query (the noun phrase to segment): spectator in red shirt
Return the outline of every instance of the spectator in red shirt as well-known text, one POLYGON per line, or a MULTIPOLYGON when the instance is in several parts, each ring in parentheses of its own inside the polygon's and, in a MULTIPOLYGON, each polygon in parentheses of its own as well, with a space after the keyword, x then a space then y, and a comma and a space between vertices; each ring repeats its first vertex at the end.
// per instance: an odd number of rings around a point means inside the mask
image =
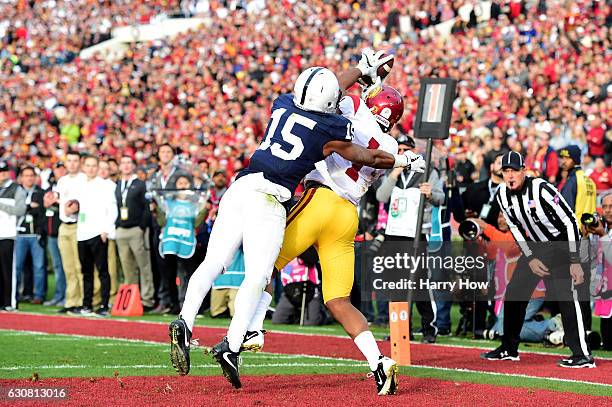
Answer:
POLYGON ((599 117, 595 116, 591 121, 587 135, 587 139, 589 151, 589 153, 593 158, 604 157, 605 153, 604 141, 605 135, 605 127, 599 117))
POLYGON ((612 188, 612 170, 610 167, 606 167, 605 164, 604 159, 600 157, 595 160, 595 167, 589 176, 594 181, 598 193, 612 188))

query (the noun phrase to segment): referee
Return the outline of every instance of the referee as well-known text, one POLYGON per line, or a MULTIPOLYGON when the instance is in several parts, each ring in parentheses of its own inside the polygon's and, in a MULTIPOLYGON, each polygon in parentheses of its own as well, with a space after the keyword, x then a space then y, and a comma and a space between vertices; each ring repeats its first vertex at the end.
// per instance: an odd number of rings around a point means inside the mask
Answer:
POLYGON ((558 366, 571 368, 596 367, 585 340, 585 331, 575 286, 584 283, 584 274, 581 267, 578 249, 579 238, 577 222, 574 214, 566 202, 555 188, 545 180, 538 178, 526 177, 523 157, 517 152, 507 152, 502 159, 502 170, 504 182, 496 193, 496 198, 513 235, 523 254, 520 259, 505 294, 504 305, 504 334, 501 346, 494 350, 481 355, 482 359, 519 361, 518 349, 527 303, 538 282, 543 278, 547 289, 547 296, 553 296, 559 303, 565 334, 565 340, 572 352, 572 357, 559 361, 558 366), (557 244, 542 244, 537 242, 561 242, 557 244), (563 248, 555 250, 560 244, 563 248))

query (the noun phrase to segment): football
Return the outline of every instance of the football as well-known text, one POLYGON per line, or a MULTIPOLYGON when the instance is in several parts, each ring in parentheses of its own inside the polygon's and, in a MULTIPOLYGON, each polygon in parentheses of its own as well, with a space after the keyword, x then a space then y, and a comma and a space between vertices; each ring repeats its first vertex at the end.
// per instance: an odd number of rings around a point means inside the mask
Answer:
MULTIPOLYGON (((389 73, 390 73, 394 63, 394 57, 387 62, 379 67, 377 71, 378 76, 383 80, 387 77, 389 73)), ((362 76, 358 79, 358 83, 363 86, 369 86, 372 84, 372 80, 370 76, 366 75, 362 76)), ((385 57, 389 54, 384 54, 385 57)))

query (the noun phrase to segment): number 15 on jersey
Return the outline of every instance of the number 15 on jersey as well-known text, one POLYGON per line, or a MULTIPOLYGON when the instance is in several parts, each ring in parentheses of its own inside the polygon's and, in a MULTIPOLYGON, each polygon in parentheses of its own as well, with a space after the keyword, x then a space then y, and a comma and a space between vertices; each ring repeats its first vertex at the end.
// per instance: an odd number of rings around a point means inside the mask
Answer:
POLYGON ((275 110, 271 116, 272 120, 264 140, 258 149, 265 150, 269 148, 271 153, 275 156, 284 160, 295 160, 301 155, 304 149, 303 143, 300 137, 292 133, 294 126, 296 123, 305 127, 312 131, 317 123, 313 120, 295 113, 290 114, 279 133, 277 131, 280 122, 287 109, 280 108, 275 110))
MULTIPOLYGON (((309 134, 304 134, 304 129, 308 129, 308 133, 312 132, 317 124, 317 121, 294 112, 288 114, 286 108, 278 108, 271 114, 271 122, 264 140, 258 149, 263 150, 270 149, 271 154, 283 160, 295 160, 300 157, 304 150, 304 137, 309 137, 309 134), (283 118, 286 118, 279 132, 279 125, 283 118), (303 127, 302 132, 295 133, 301 129, 295 127, 296 124, 303 127)), ((352 140, 354 131, 351 123, 349 122, 346 129, 346 140, 352 140)))

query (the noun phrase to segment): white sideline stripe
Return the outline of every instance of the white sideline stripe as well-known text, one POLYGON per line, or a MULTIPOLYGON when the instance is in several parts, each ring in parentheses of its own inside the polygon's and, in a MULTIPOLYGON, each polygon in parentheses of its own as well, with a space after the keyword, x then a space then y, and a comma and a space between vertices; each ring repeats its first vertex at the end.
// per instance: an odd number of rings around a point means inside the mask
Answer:
MULTIPOLYGON (((141 340, 121 338, 77 335, 59 334, 49 333, 34 331, 22 331, 4 330, 0 329, 0 334, 4 336, 20 336, 33 335, 42 336, 36 340, 79 340, 83 339, 92 341, 104 339, 121 342, 119 341, 129 342, 121 346, 138 346, 167 347, 168 343, 141 340)), ((317 355, 301 354, 283 354, 268 352, 259 352, 255 353, 247 353, 244 357, 249 359, 252 358, 260 358, 289 359, 308 358, 318 360, 330 360, 348 362, 359 362, 358 360, 346 358, 334 357, 329 357, 317 355)), ((106 347, 114 347, 119 345, 116 343, 98 343, 93 346, 106 347)), ((196 351, 205 348, 206 346, 192 346, 192 350, 196 351)), ((167 352, 167 349, 163 349, 162 352, 167 352)))
MULTIPOLYGON (((98 321, 104 321, 102 320, 130 323, 138 322, 139 323, 155 325, 168 325, 170 322, 155 321, 136 319, 128 319, 117 317, 112 317, 112 319, 106 319, 95 316, 82 316, 60 315, 46 314, 18 311, 20 314, 36 316, 50 316, 58 318, 65 318, 70 319, 81 318, 98 321)), ((338 335, 320 334, 315 332, 309 333, 305 333, 280 330, 267 330, 267 332, 293 335, 316 336, 322 336, 346 339, 351 339, 347 336, 343 335, 338 335)), ((334 332, 333 328, 319 327, 313 327, 308 329, 325 332, 334 332)), ((196 327, 204 328, 227 329, 227 326, 216 326, 210 325, 208 326, 198 326, 196 327)))
POLYGON ((32 331, 0 329, 0 335, 15 336, 19 336, 21 333, 35 335, 51 335, 63 338, 69 340, 72 338, 76 338, 86 340, 105 340, 123 341, 133 343, 138 343, 160 345, 166 343, 161 342, 138 339, 123 338, 102 336, 81 335, 77 334, 65 334, 53 333, 37 331, 32 331))
MULTIPOLYGON (((86 368, 109 369, 125 369, 148 368, 173 369, 169 364, 159 365, 149 365, 139 364, 137 365, 109 365, 99 366, 77 365, 54 365, 7 367, 0 367, 0 370, 9 371, 43 369, 63 369, 86 368)), ((254 364, 242 364, 241 367, 251 368, 264 367, 367 367, 368 365, 364 363, 307 363, 293 362, 291 363, 276 363, 254 364)), ((198 365, 191 365, 192 368, 214 368, 220 366, 217 364, 202 364, 198 365)))
MULTIPOLYGON (((11 336, 18 336, 33 335, 42 336, 36 340, 81 340, 81 339, 93 341, 100 340, 124 341, 129 343, 129 346, 134 346, 143 345, 155 347, 166 347, 168 343, 131 339, 110 337, 92 336, 61 334, 49 333, 34 331, 24 331, 4 330, 0 329, 0 335, 11 336)), ((320 360, 335 360, 349 362, 358 361, 354 359, 303 354, 282 354, 270 352, 258 352, 248 354, 247 358, 256 357, 267 357, 280 359, 284 358, 288 359, 293 358, 308 358, 320 360)), ((117 346, 117 343, 99 343, 94 346, 108 347, 117 346)), ((192 350, 204 349, 206 346, 192 346, 192 350)))
POLYGON ((530 379, 551 381, 560 382, 576 383, 581 384, 600 386, 607 387, 612 387, 612 384, 585 381, 579 380, 559 378, 555 378, 535 376, 515 373, 506 373, 477 370, 461 368, 448 368, 432 366, 422 365, 413 365, 409 367, 426 369, 430 369, 446 371, 452 371, 469 373, 486 374, 496 376, 518 377, 530 379))
MULTIPOLYGON (((135 346, 142 345, 156 347, 166 347, 168 344, 164 342, 160 342, 132 339, 111 337, 62 334, 49 333, 34 331, 24 331, 6 330, 0 329, 0 335, 5 336, 20 336, 33 335, 42 336, 36 340, 80 340, 82 339, 91 341, 102 340, 110 340, 119 342, 123 341, 129 343, 122 345, 135 346)), ((270 352, 259 352, 255 353, 249 353, 245 356, 249 358, 254 357, 259 357, 284 358, 288 359, 293 358, 308 358, 321 360, 356 361, 355 359, 322 356, 318 355, 298 354, 282 354, 270 352)), ((117 346, 118 343, 99 343, 94 346, 109 347, 117 346)), ((203 345, 197 346, 191 346, 194 351, 205 348, 203 345)))
MULTIPOLYGON (((161 346, 168 345, 162 342, 123 338, 99 336, 92 336, 73 334, 59 334, 35 331, 11 330, 0 329, 0 334, 7 336, 20 336, 33 335, 44 336, 49 335, 49 338, 37 338, 44 340, 60 340, 59 337, 63 340, 70 340, 72 337, 75 340, 95 340, 106 339, 114 341, 122 341, 131 343, 135 345, 143 344, 161 346)), ((433 346, 468 349, 479 350, 490 350, 494 348, 490 347, 446 344, 422 344, 414 342, 410 345, 419 346, 433 346)), ((341 360, 350 361, 355 359, 333 357, 324 357, 316 355, 296 354, 297 357, 341 360)), ((530 351, 520 350, 520 353, 562 357, 567 356, 559 353, 552 353, 537 351, 530 351)), ((612 357, 596 355, 595 360, 612 360, 612 357)), ((98 344, 95 346, 116 346, 116 344, 98 344)), ((277 353, 267 352, 259 352, 259 354, 275 355, 277 353)))
MULTIPOLYGON (((123 338, 102 336, 96 336, 72 334, 59 334, 46 332, 3 329, 0 329, 0 333, 5 332, 12 332, 8 335, 12 335, 19 336, 21 331, 25 335, 29 334, 40 335, 59 335, 76 337, 86 339, 107 339, 140 343, 160 344, 161 342, 123 338)), ((465 349, 484 350, 491 350, 495 347, 491 347, 475 346, 483 341, 464 339, 462 340, 474 342, 474 346, 447 344, 423 344, 416 342, 411 342, 411 345, 418 346, 431 346, 452 347, 465 349)), ((349 336, 331 335, 321 335, 314 333, 308 333, 292 332, 272 330, 267 330, 268 333, 292 335, 311 336, 322 336, 349 340, 349 336)), ((563 357, 568 355, 558 353, 553 353, 520 349, 519 352, 523 354, 534 354, 548 356, 554 356, 563 357)), ((168 324, 164 322, 117 319, 113 318, 112 321, 129 322, 139 322, 147 324, 164 325, 168 324)), ((612 360, 612 357, 598 355, 594 356, 596 360, 612 360)), ((459 341, 461 338, 450 337, 446 340, 459 341)), ((46 314, 41 314, 22 312, 25 314, 39 316, 46 314)), ((64 316, 60 315, 59 318, 80 318, 72 316, 64 316)), ((101 321, 99 317, 90 318, 91 319, 101 321)), ((204 328, 219 328, 217 327, 201 327, 204 328)), ((377 339, 378 342, 385 342, 380 339, 377 339)), ((333 358, 340 360, 342 358, 333 358)))
MULTIPOLYGON (((297 354, 293 355, 299 358, 309 358, 323 360, 336 360, 348 362, 355 361, 360 361, 356 359, 355 359, 336 357, 329 357, 317 355, 297 354)), ((278 355, 279 354, 267 352, 261 352, 259 353, 268 356, 278 355)))
MULTIPOLYGON (((309 358, 321 360, 337 360, 344 363, 277 363, 255 364, 243 364, 244 367, 331 367, 335 366, 342 367, 353 367, 366 366, 367 364, 355 360, 343 358, 333 358, 314 355, 285 355, 266 352, 261 352, 245 356, 248 358, 269 357, 278 359, 309 358)), ((411 367, 423 369, 429 369, 483 374, 487 374, 495 376, 518 377, 539 380, 574 383, 608 387, 612 387, 612 384, 585 381, 569 379, 544 377, 521 374, 514 374, 459 368, 449 368, 424 365, 412 365, 411 367)), ((115 368, 165 368, 169 366, 165 365, 123 365, 103 366, 67 365, 57 365, 55 366, 6 367, 0 367, 0 370, 10 371, 19 370, 44 369, 85 368, 102 368, 106 369, 115 368)), ((0 330, 0 332, 8 332, 17 336, 23 334, 46 335, 52 335, 63 336, 68 338, 72 337, 83 338, 88 340, 107 339, 130 342, 136 344, 146 344, 160 346, 164 346, 164 343, 130 339, 97 337, 77 335, 55 334, 43 333, 35 331, 18 331, 0 330)), ((450 347, 456 347, 474 349, 473 347, 442 344, 436 344, 433 346, 450 347)), ((192 365, 193 367, 208 368, 217 367, 217 364, 207 364, 203 365, 192 365)), ((551 355, 550 353, 536 352, 523 352, 526 353, 534 353, 546 355, 551 355)), ((598 357, 597 359, 611 360, 612 358, 598 357)), ((109 346, 114 344, 97 344, 100 345, 109 346)))
MULTIPOLYGON (((0 329, 0 333, 5 336, 16 336, 37 335, 42 337, 37 340, 95 340, 106 339, 114 341, 121 341, 128 342, 130 346, 150 346, 154 347, 167 345, 167 343, 142 340, 124 338, 78 335, 58 334, 34 331, 22 331, 4 330, 0 329)), ((317 355, 299 354, 290 355, 267 352, 259 352, 250 355, 247 357, 262 356, 279 358, 309 358, 323 360, 331 360, 352 361, 356 359, 334 357, 326 357, 317 355), (284 355, 283 357, 279 357, 279 355, 284 355)), ((480 350, 489 350, 494 349, 489 347, 443 344, 429 344, 411 343, 411 345, 419 346, 423 345, 444 347, 480 350)), ((544 356, 552 356, 563 357, 563 354, 534 351, 526 351, 520 350, 520 353, 543 355, 544 356)), ((115 343, 101 343, 94 346, 107 347, 113 347, 118 345, 115 343)), ((612 357, 600 356, 595 357, 596 360, 612 360, 612 357)), ((194 350, 202 347, 193 346, 194 350)))
POLYGON ((82 368, 86 368, 91 366, 81 365, 56 365, 52 366, 48 365, 44 365, 40 366, 20 366, 4 367, 0 367, 0 370, 7 371, 27 370, 38 369, 65 369, 82 368))

